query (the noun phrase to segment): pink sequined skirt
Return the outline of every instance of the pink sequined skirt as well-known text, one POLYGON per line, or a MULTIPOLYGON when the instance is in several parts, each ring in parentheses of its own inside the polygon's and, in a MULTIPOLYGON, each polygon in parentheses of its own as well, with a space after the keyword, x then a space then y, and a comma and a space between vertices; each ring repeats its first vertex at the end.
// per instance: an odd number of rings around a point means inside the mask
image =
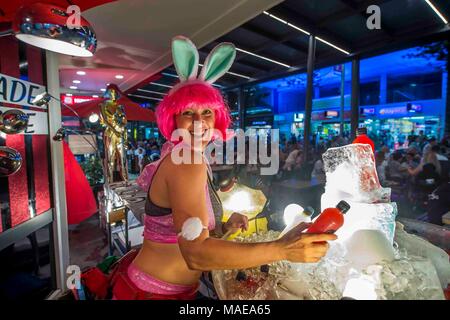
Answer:
POLYGON ((113 300, 193 300, 197 297, 198 284, 189 286, 166 283, 151 276, 140 270, 133 262, 138 252, 137 250, 132 250, 119 260, 111 276, 111 283, 113 294, 113 300))

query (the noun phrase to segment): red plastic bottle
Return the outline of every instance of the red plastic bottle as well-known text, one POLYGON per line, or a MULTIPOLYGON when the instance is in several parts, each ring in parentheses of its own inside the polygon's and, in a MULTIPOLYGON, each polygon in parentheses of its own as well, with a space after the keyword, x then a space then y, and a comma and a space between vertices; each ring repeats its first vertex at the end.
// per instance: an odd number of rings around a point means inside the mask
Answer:
POLYGON ((335 208, 329 208, 325 209, 309 228, 307 229, 306 233, 334 233, 343 225, 344 221, 344 214, 350 209, 350 205, 344 201, 340 201, 335 208))
POLYGON ((353 144, 358 143, 365 144, 369 144, 371 147, 374 154, 375 152, 375 148, 374 143, 367 135, 367 128, 363 127, 357 129, 357 134, 355 139, 353 142, 353 144))

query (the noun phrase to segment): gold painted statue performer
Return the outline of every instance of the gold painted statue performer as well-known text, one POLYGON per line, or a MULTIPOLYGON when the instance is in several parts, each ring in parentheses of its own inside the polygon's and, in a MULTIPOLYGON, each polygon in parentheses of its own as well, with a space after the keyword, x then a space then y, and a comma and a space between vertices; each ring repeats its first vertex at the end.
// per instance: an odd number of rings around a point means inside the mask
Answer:
POLYGON ((117 166, 118 171, 122 180, 127 181, 128 179, 126 154, 127 136, 127 131, 126 127, 127 121, 123 106, 118 103, 119 95, 118 89, 110 86, 104 95, 109 99, 100 104, 101 110, 100 118, 101 124, 105 127, 103 139, 105 154, 105 160, 107 175, 106 179, 109 183, 114 182, 114 172, 117 166))

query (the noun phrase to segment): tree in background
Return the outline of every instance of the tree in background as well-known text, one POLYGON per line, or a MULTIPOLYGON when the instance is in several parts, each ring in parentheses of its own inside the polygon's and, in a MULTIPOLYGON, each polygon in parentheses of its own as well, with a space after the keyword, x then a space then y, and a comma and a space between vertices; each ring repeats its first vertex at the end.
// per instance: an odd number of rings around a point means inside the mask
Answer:
POLYGON ((81 165, 81 166, 91 186, 92 187, 96 186, 102 183, 103 183, 103 171, 100 158, 95 157, 91 157, 84 161, 81 165))
POLYGON ((450 82, 448 76, 450 73, 450 65, 449 61, 450 57, 449 53, 450 51, 450 41, 446 40, 444 41, 436 42, 424 45, 418 48, 417 52, 412 54, 408 54, 407 57, 414 58, 424 58, 428 60, 434 59, 435 60, 444 62, 444 69, 447 74, 447 81, 446 88, 447 96, 445 97, 446 101, 445 131, 448 136, 450 133, 450 82))

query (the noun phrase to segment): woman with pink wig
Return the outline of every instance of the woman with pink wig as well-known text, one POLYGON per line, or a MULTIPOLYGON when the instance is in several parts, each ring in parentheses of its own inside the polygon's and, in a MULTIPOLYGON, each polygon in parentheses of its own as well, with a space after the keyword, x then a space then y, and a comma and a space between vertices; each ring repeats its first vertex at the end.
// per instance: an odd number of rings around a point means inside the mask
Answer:
POLYGON ((333 234, 303 234, 306 224, 299 225, 277 241, 261 243, 238 243, 219 239, 217 235, 248 228, 247 217, 235 212, 225 224, 221 223, 222 209, 220 201, 212 185, 211 173, 203 153, 209 142, 214 138, 226 137, 226 130, 230 123, 229 111, 219 91, 211 85, 230 68, 235 56, 235 49, 232 44, 223 43, 214 48, 206 60, 197 80, 198 53, 193 43, 187 38, 179 36, 172 41, 173 59, 180 81, 161 102, 156 112, 159 129, 172 144, 163 154, 160 160, 152 164, 147 177, 148 194, 145 209, 144 242, 139 252, 131 252, 124 257, 113 277, 113 294, 115 299, 195 299, 202 271, 222 269, 244 269, 282 260, 297 262, 318 262, 326 253, 329 246, 327 242, 337 238, 333 234), (182 155, 191 159, 198 155, 201 161, 196 163, 177 162, 176 157, 182 155))

